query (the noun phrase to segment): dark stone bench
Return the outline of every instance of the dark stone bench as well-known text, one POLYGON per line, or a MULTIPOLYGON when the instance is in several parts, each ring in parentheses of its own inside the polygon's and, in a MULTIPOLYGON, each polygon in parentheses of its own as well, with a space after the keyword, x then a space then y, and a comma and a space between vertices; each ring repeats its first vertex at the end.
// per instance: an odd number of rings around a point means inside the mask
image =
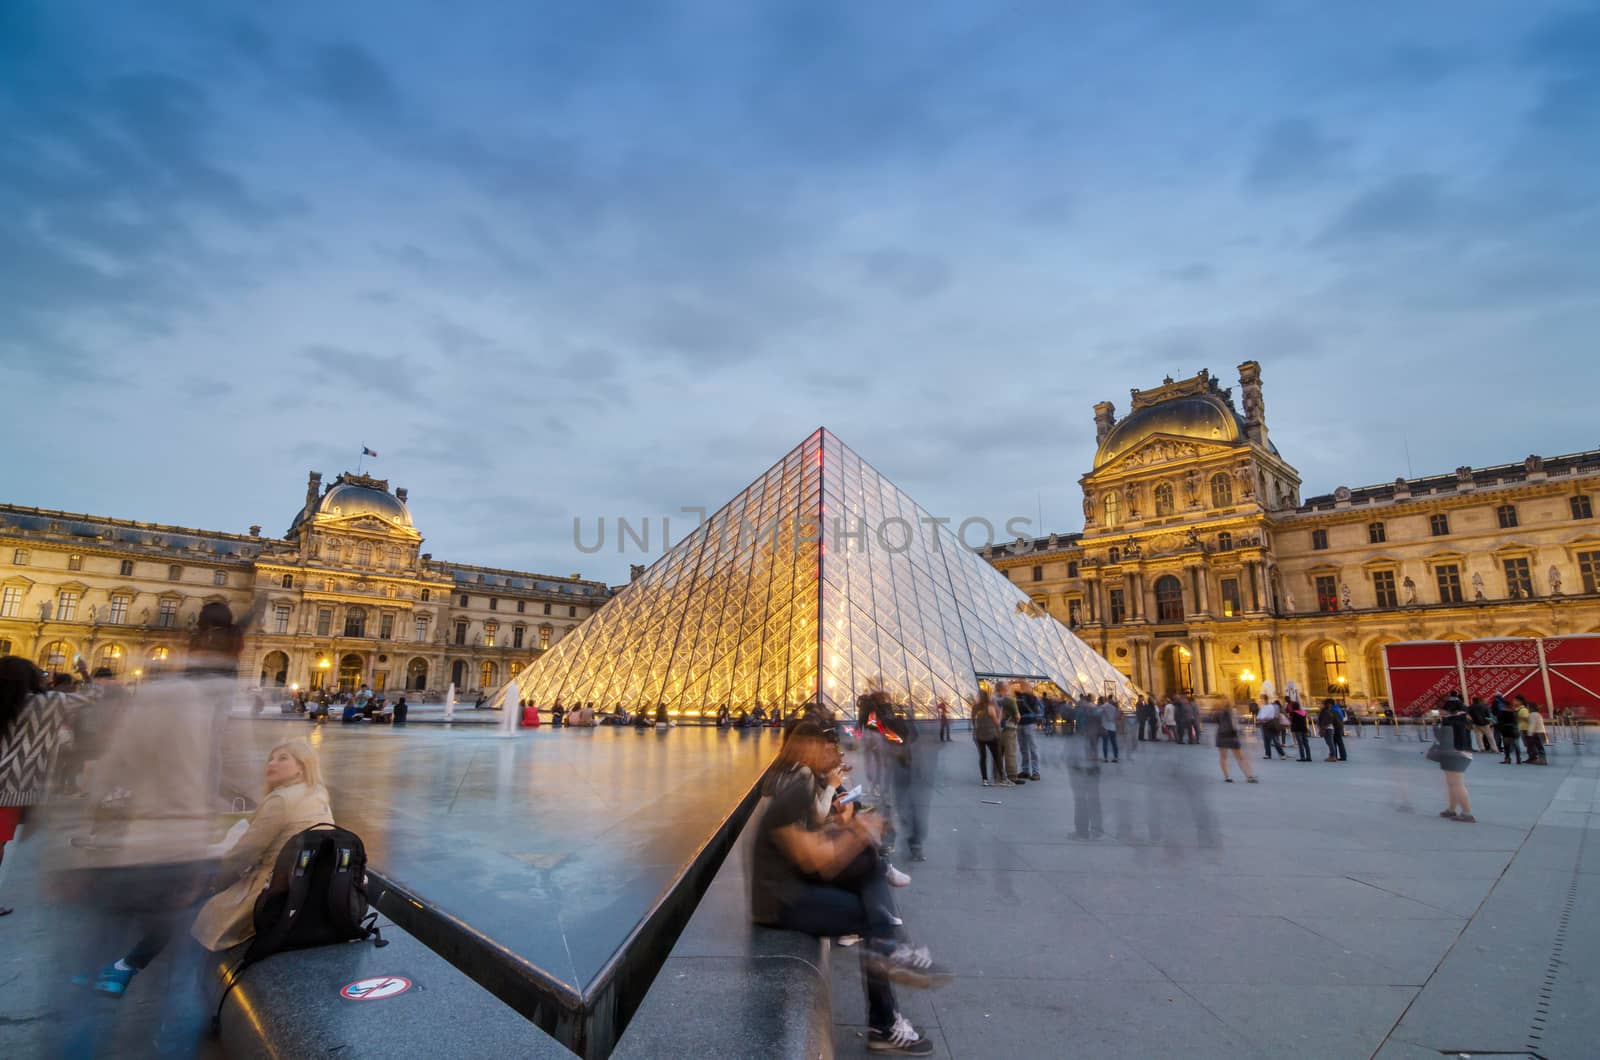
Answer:
MULTIPOLYGON (((390 924, 381 926, 388 945, 379 949, 370 941, 278 953, 245 969, 223 1003, 219 1024, 222 1047, 230 1060, 291 1057, 385 1058, 411 1056, 462 1057, 506 1057, 571 1060, 571 1052, 411 936, 390 924), (365 980, 389 981, 375 999, 353 1000, 341 994, 347 986, 365 980), (391 997, 382 995, 401 986, 400 978, 411 984, 391 997)), ((211 1012, 222 992, 223 970, 237 960, 237 949, 212 967, 211 1012)))
POLYGON ((766 803, 759 804, 626 1028, 612 1056, 618 1060, 640 1060, 670 1056, 733 1060, 737 1058, 816 1058, 833 1056, 829 958, 831 943, 807 935, 761 927, 750 922, 748 880, 751 837, 766 803))

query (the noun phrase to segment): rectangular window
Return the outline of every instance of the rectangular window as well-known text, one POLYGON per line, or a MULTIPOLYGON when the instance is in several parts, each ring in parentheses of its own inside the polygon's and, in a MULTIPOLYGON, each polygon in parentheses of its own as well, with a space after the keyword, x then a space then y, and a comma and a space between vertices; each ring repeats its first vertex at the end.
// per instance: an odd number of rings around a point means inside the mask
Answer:
POLYGON ((324 608, 318 610, 317 624, 316 631, 318 636, 330 636, 331 630, 333 613, 331 609, 324 608))
POLYGON ((8 655, 12 654, 12 641, 8 639, 0 639, 0 655, 8 655))
POLYGON ((107 618, 109 624, 119 625, 126 623, 130 604, 130 597, 123 595, 115 595, 110 598, 110 605, 107 618))
POLYGON ((290 605, 280 604, 274 608, 274 632, 278 634, 288 634, 291 612, 290 605))
POLYGON ((182 576, 182 567, 178 565, 170 565, 168 569, 168 581, 179 581, 182 576))
POLYGON ((1082 600, 1078 598, 1073 598, 1068 600, 1068 615, 1070 628, 1076 628, 1082 625, 1082 600))
POLYGON ((1317 575, 1314 580, 1318 611, 1323 613, 1337 611, 1339 606, 1337 587, 1337 579, 1331 575, 1317 575))
POLYGON ((1511 504, 1504 504, 1497 507, 1496 512, 1499 527, 1503 529, 1509 529, 1518 527, 1517 508, 1511 504))
POLYGON ((130 560, 121 560, 119 567, 119 574, 122 576, 132 576, 134 572, 134 563, 130 560))
POLYGON ((380 639, 387 640, 393 639, 394 627, 394 614, 384 613, 380 618, 380 630, 379 635, 380 639))
POLYGON ((466 607, 470 606, 470 600, 469 596, 465 594, 461 594, 459 597, 459 606, 466 607))
POLYGON ((1503 567, 1506 579, 1508 596, 1513 599, 1524 599, 1533 597, 1534 593, 1529 559, 1525 557, 1504 558, 1503 567))
POLYGON ((1386 526, 1384 522, 1379 521, 1368 524, 1369 543, 1374 544, 1381 544, 1386 542, 1386 526))
POLYGON ((417 617, 414 623, 414 640, 420 643, 428 641, 428 620, 424 617, 417 617))
POLYGON ((1220 578, 1220 593, 1222 601, 1222 613, 1224 617, 1235 617, 1242 613, 1242 600, 1239 579, 1230 577, 1220 578))
POLYGON ((1576 520, 1586 520, 1593 518, 1593 510, 1590 496, 1583 494, 1570 497, 1570 506, 1572 518, 1576 520))
POLYGON ((75 621, 80 594, 73 590, 62 590, 58 593, 56 617, 58 621, 75 621))
POLYGON ((23 588, 14 586, 5 588, 0 599, 0 618, 10 618, 17 617, 20 613, 24 592, 23 588))
POLYGON ((83 558, 81 554, 70 554, 68 562, 68 571, 81 571, 83 568, 83 558))
POLYGON ((577 610, 576 606, 569 606, 569 617, 577 617, 577 610))
POLYGON ((343 634, 348 637, 365 637, 365 612, 359 608, 352 608, 346 612, 346 620, 343 634))
POLYGON ((552 631, 550 627, 540 627, 539 646, 542 651, 550 647, 552 631))
POLYGON ((1463 601, 1462 587, 1459 567, 1454 564, 1441 564, 1434 569, 1441 603, 1459 603, 1463 601))
POLYGON ((1067 563, 1067 577, 1076 579, 1079 575, 1079 566, 1078 561, 1074 560, 1067 563))
POLYGON ((420 600, 423 602, 428 602, 431 597, 431 590, 427 588, 423 588, 420 593, 420 600))
POLYGON ((1327 550, 1329 546, 1328 541, 1328 535, 1326 529, 1317 529, 1312 531, 1311 540, 1311 546, 1313 550, 1327 550))
POLYGON ((1448 515, 1443 513, 1431 515, 1429 522, 1431 536, 1446 536, 1450 533, 1448 515))
POLYGON ((225 571, 218 570, 213 573, 213 584, 216 586, 225 586, 227 583, 227 575, 225 571))
POLYGON ((168 599, 160 601, 158 609, 158 625, 164 628, 169 628, 176 625, 178 609, 178 601, 168 599))
POLYGON ((518 600, 516 603, 516 609, 518 614, 524 613, 526 601, 522 600, 518 600))
POLYGON ((514 629, 513 634, 513 647, 519 649, 523 647, 524 638, 525 632, 524 628, 519 626, 514 629))
POLYGON ((455 645, 465 645, 468 626, 468 622, 457 622, 455 626, 455 645))
POLYGON ((1043 569, 1042 565, 1034 565, 1032 568, 1032 579, 1035 583, 1043 580, 1043 569))
POLYGON ((489 603, 489 608, 492 612, 498 610, 498 598, 490 598, 489 603))
POLYGON ((547 616, 552 613, 552 605, 548 602, 543 604, 543 614, 547 616))
POLYGON ((1591 551, 1576 554, 1584 593, 1591 594, 1600 592, 1600 552, 1591 551))
POLYGON ((1119 588, 1108 590, 1108 618, 1109 624, 1116 625, 1122 624, 1125 620, 1125 601, 1124 590, 1119 588))
POLYGON ((1390 570, 1373 571, 1372 578, 1375 592, 1376 606, 1380 608, 1398 608, 1398 598, 1395 572, 1390 570))
POLYGON ((25 549, 15 549, 13 556, 13 564, 16 566, 24 566, 28 565, 29 559, 29 552, 25 549))

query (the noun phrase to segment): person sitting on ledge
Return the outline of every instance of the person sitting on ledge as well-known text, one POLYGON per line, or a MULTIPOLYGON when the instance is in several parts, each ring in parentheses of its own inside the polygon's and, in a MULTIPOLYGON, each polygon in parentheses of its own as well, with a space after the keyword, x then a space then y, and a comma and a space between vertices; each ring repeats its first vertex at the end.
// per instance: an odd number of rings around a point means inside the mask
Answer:
POLYGON ((553 728, 558 728, 563 727, 564 718, 566 711, 558 701, 551 707, 551 724, 553 728))
POLYGON ((407 721, 408 708, 406 697, 402 695, 397 700, 394 705, 392 723, 397 726, 405 725, 407 721))
POLYGON ((715 724, 717 728, 728 728, 731 722, 729 707, 724 704, 718 707, 715 724))
POLYGON ((652 724, 650 716, 646 709, 641 705, 638 709, 632 716, 630 720, 633 727, 638 730, 643 730, 651 727, 652 724))
POLYGON ((665 704, 662 702, 657 705, 655 713, 655 725, 658 730, 663 730, 669 727, 671 723, 665 704))
POLYGON ((762 724, 766 721, 766 712, 758 700, 755 706, 749 717, 750 722, 758 726, 762 724))
POLYGON ((926 947, 915 946, 902 937, 879 850, 884 823, 877 813, 843 804, 818 823, 817 807, 843 781, 842 758, 837 743, 812 720, 797 724, 780 752, 767 788, 768 801, 758 820, 751 860, 751 916, 754 923, 827 938, 862 938, 861 962, 868 1017, 868 1051, 907 1055, 930 1055, 934 1046, 898 1011, 892 981, 919 988, 943 985, 951 975, 933 962, 926 947))
POLYGON ((741 707, 733 716, 733 727, 739 729, 746 729, 750 723, 749 717, 741 707))

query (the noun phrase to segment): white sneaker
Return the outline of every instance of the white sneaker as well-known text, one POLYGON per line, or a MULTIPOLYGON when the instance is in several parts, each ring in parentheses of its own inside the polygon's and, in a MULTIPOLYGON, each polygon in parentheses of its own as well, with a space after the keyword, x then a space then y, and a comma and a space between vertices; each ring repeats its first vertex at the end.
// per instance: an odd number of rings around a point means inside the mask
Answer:
POLYGON ((903 926, 904 922, 903 919, 891 914, 888 919, 893 926, 903 926))
POLYGON ((907 887, 911 882, 910 876, 889 863, 886 869, 886 877, 887 881, 891 886, 898 887, 907 887))
POLYGON ((847 947, 854 946, 862 940, 862 936, 855 934, 852 934, 839 937, 836 941, 842 947, 847 947))

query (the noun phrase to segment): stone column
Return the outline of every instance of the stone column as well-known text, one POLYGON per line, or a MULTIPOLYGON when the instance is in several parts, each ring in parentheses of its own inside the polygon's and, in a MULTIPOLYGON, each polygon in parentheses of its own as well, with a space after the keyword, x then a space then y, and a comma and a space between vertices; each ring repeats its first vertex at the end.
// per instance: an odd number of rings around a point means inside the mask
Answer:
POLYGON ((1133 622, 1142 621, 1145 613, 1143 597, 1142 574, 1137 571, 1128 572, 1125 582, 1128 612, 1128 621, 1133 622))

